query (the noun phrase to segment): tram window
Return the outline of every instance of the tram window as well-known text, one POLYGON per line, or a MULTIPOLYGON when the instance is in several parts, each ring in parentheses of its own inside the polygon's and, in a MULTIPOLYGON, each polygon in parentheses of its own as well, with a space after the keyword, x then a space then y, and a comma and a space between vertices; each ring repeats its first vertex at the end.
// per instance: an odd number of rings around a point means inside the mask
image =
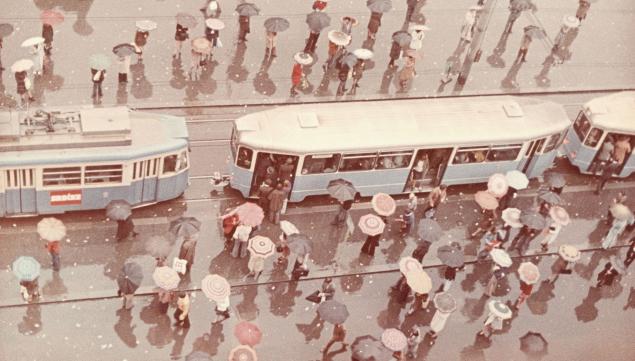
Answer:
POLYGON ((405 168, 409 166, 413 153, 411 149, 410 151, 402 151, 384 152, 380 152, 378 158, 376 169, 386 169, 405 168))
POLYGON ((117 164, 113 165, 85 166, 84 177, 84 184, 107 183, 121 183, 122 181, 123 168, 121 164, 117 164))
POLYGON ((163 166, 163 174, 176 171, 177 155, 171 155, 164 157, 163 166))
POLYGON ((253 156, 253 152, 254 151, 249 148, 242 146, 239 149, 237 161, 237 166, 242 167, 240 168, 250 169, 251 167, 252 160, 253 156))
POLYGON ((587 137, 587 138, 584 143, 587 147, 596 147, 604 132, 600 129, 598 128, 592 128, 587 137))
POLYGON ((480 163, 485 161, 488 148, 484 147, 460 147, 456 152, 453 163, 454 164, 480 163))
POLYGON ((558 146, 560 138, 560 133, 556 134, 554 134, 549 137, 543 150, 542 153, 547 153, 553 150, 558 146))
POLYGON ((586 136, 588 132, 591 127, 591 125, 589 121, 584 112, 580 112, 580 113, 573 125, 573 127, 580 140, 583 140, 586 136))
POLYGON ((522 147, 522 144, 510 144, 506 145, 502 145, 492 146, 487 155, 487 162, 502 161, 511 161, 515 160, 518 156, 522 147))
POLYGON ((44 168, 42 173, 43 181, 43 186, 70 185, 81 185, 81 167, 61 167, 59 168, 44 168))
POLYGON ((339 171, 360 171, 369 170, 373 169, 375 164, 376 158, 376 153, 360 153, 356 154, 343 154, 342 160, 339 171))
POLYGON ((186 151, 182 151, 179 158, 179 170, 182 170, 187 168, 188 166, 188 162, 187 153, 186 151))
POLYGON ((330 154, 326 155, 309 155, 305 156, 303 165, 302 174, 311 174, 332 173, 336 171, 340 160, 340 154, 330 154))

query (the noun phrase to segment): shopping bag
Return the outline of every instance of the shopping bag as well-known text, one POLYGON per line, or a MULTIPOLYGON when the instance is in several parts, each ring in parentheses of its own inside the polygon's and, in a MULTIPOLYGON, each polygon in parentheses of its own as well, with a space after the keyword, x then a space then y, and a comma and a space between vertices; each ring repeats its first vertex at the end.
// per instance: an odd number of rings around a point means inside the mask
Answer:
POLYGON ((175 257, 173 261, 173 265, 172 267, 175 271, 179 273, 184 274, 186 273, 186 270, 187 260, 181 259, 175 257))

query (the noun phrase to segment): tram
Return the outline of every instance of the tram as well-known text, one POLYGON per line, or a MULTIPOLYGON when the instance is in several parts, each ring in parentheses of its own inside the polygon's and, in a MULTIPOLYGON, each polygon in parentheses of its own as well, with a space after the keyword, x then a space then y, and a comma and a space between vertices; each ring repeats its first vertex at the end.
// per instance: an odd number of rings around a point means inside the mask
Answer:
POLYGON ((606 151, 612 150, 612 157, 617 159, 615 177, 628 177, 635 171, 635 159, 632 155, 632 150, 635 145, 635 91, 617 93, 593 99, 585 104, 573 124, 572 129, 568 134, 564 146, 569 162, 578 168, 580 172, 590 174, 598 171, 597 163, 602 149, 606 151), (621 154, 616 156, 615 148, 621 148, 621 154))
POLYGON ((452 99, 396 100, 284 106, 247 115, 235 120, 231 141, 232 161, 230 165, 231 179, 230 186, 239 191, 246 197, 254 197, 263 180, 274 178, 283 165, 291 172, 291 185, 290 202, 300 202, 308 196, 327 194, 326 185, 333 179, 342 178, 353 183, 361 196, 370 196, 378 192, 393 194, 428 191, 438 184, 452 185, 485 182, 492 173, 517 169, 532 177, 540 176, 546 168, 551 167, 557 151, 571 123, 563 107, 553 102, 522 97, 497 96, 452 99))
POLYGON ((141 206, 175 198, 181 195, 188 185, 189 158, 187 129, 184 118, 133 111, 125 107, 100 108, 87 107, 79 109, 60 108, 46 111, 38 109, 27 112, 0 112, 0 216, 4 217, 62 213, 70 211, 104 209, 111 200, 125 200, 133 206, 141 206))

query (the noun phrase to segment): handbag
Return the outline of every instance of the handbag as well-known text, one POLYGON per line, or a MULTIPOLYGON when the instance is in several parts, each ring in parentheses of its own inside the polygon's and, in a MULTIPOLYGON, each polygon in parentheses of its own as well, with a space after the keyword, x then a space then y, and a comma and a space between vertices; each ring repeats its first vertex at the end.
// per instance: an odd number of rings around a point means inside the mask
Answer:
POLYGON ((317 304, 321 303, 322 299, 319 295, 319 290, 317 290, 305 298, 305 299, 309 301, 317 304))
POLYGON ((173 265, 172 267, 175 271, 179 273, 184 274, 186 273, 186 270, 187 260, 182 259, 178 258, 175 257, 173 261, 173 265))

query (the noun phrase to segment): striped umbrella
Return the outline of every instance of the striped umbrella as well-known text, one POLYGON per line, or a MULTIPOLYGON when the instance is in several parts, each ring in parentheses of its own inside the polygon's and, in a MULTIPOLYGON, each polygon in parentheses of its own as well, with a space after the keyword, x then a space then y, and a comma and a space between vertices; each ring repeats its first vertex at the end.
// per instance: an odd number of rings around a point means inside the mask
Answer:
POLYGON ((269 238, 262 236, 258 235, 250 239, 248 243, 248 250, 253 254, 265 258, 269 257, 275 253, 275 245, 269 238))
POLYGON ((39 262, 32 257, 28 256, 21 256, 14 261, 12 267, 13 272, 16 277, 21 281, 32 281, 39 277, 40 273, 40 266, 39 262))
POLYGON ((371 204, 373 208, 379 215, 384 216, 389 216, 395 213, 396 207, 396 203, 394 199, 389 195, 385 193, 378 193, 372 196, 371 204))
POLYGON ((164 266, 155 268, 153 275, 153 279, 156 285, 161 288, 165 290, 172 290, 176 288, 181 280, 176 270, 166 266, 164 266))
POLYGON ((256 361, 258 360, 256 352, 250 347, 245 345, 241 345, 234 348, 230 351, 229 357, 229 361, 256 361))
POLYGON ((360 218, 358 224, 363 233, 372 236, 378 235, 384 232, 385 224, 381 218, 376 215, 372 214, 366 214, 360 218))
POLYGON ((40 237, 45 240, 50 241, 60 241, 66 234, 66 228, 62 221, 56 218, 52 217, 48 217, 42 219, 37 225, 37 231, 40 237))
POLYGON ((231 287, 229 283, 226 279, 216 273, 211 275, 207 275, 202 281, 202 290, 207 297, 212 300, 217 301, 221 301, 228 297, 231 291, 231 287))

